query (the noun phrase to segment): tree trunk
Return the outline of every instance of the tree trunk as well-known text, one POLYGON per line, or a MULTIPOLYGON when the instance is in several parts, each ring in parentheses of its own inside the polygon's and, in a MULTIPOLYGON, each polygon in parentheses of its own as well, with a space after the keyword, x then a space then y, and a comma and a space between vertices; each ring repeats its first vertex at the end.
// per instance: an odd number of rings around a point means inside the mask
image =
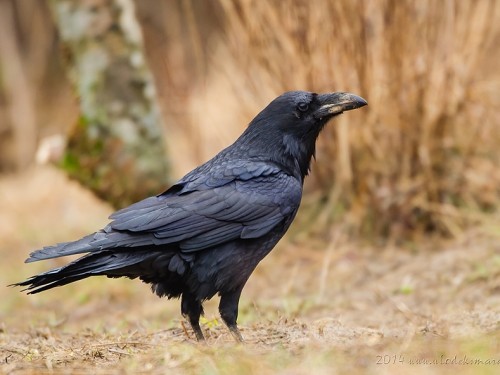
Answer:
POLYGON ((52 0, 51 4, 62 42, 71 78, 80 100, 81 116, 69 138, 68 145, 62 167, 74 178, 117 207, 122 207, 151 194, 159 193, 165 186, 168 171, 162 133, 162 127, 153 79, 145 61, 141 29, 136 19, 133 0, 94 0, 90 1, 52 0))

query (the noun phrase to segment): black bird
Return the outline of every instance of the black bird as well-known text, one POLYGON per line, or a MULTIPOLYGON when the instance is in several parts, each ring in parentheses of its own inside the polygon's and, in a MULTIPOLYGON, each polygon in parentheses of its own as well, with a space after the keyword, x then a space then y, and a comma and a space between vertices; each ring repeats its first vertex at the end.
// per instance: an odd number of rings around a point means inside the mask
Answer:
POLYGON ((205 339, 198 321, 203 311, 202 303, 218 293, 220 297, 219 312, 235 339, 242 340, 237 324, 239 298, 245 283, 259 262, 270 252, 292 223, 300 204, 304 179, 309 172, 311 159, 315 152, 315 142, 321 130, 332 117, 367 104, 364 99, 350 93, 336 93, 320 94, 292 90, 279 96, 255 117, 241 136, 230 146, 223 150, 212 159, 190 172, 166 191, 156 196, 148 198, 116 212, 110 216, 111 222, 104 229, 73 242, 63 243, 32 252, 26 262, 30 262, 76 254, 86 254, 66 265, 35 276, 13 285, 25 287, 32 294, 93 276, 138 278, 151 285, 152 291, 161 297, 181 297, 181 312, 189 321, 198 340, 205 339))

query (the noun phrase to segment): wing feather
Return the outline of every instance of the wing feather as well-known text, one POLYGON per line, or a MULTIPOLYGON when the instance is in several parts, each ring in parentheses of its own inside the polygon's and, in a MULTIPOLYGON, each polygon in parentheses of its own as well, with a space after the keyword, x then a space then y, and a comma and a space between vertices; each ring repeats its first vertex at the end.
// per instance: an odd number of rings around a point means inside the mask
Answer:
POLYGON ((33 252, 27 261, 33 261, 73 254, 88 253, 122 247, 139 247, 153 245, 170 245, 178 248, 184 252, 193 252, 215 246, 240 238, 244 239, 257 238, 266 234, 297 211, 301 199, 302 185, 296 178, 285 173, 277 166, 266 163, 256 163, 236 161, 233 165, 229 163, 217 167, 214 175, 190 174, 164 193, 158 196, 146 199, 116 212, 110 216, 112 222, 102 230, 74 242, 61 244, 33 252))
POLYGON ((178 243, 181 250, 192 252, 214 246, 239 238, 257 238, 267 233, 297 210, 301 195, 301 185, 295 178, 284 173, 278 168, 267 164, 246 166, 241 162, 232 167, 226 165, 226 171, 230 169, 230 173, 222 173, 223 178, 187 179, 193 190, 179 189, 181 195, 155 197, 156 203, 152 200, 137 205, 135 210, 129 210, 113 215, 114 221, 110 224, 113 229, 121 231, 130 231, 138 233, 151 233, 163 244, 178 243))

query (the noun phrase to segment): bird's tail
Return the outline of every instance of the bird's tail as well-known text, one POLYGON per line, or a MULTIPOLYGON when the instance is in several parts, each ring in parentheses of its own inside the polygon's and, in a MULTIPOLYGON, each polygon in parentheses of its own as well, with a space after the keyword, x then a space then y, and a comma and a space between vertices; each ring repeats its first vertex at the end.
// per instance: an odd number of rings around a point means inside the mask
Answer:
POLYGON ((138 248, 131 252, 129 248, 128 251, 103 251, 86 255, 62 267, 53 269, 47 272, 39 274, 29 278, 24 281, 10 285, 15 286, 27 287, 22 291, 28 291, 28 294, 35 294, 56 287, 68 284, 91 276, 104 275, 111 277, 124 277, 135 278, 139 276, 145 276, 144 271, 151 269, 151 260, 156 256, 150 251, 140 251, 138 248))
POLYGON ((138 235, 132 232, 126 232, 114 231, 108 224, 104 229, 84 237, 77 241, 61 243, 53 246, 49 246, 31 253, 29 258, 24 262, 28 263, 48 259, 78 254, 89 253, 98 253, 107 249, 116 249, 126 247, 133 247, 138 248, 142 246, 153 245, 158 242, 153 234, 144 234, 138 235))

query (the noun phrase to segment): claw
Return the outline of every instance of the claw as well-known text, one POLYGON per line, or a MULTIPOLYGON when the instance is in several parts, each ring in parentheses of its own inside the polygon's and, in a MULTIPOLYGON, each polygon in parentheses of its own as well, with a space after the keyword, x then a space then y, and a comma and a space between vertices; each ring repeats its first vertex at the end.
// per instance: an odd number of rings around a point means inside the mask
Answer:
POLYGON ((237 326, 228 326, 229 329, 231 334, 235 340, 239 343, 240 343, 244 342, 243 338, 237 326))

